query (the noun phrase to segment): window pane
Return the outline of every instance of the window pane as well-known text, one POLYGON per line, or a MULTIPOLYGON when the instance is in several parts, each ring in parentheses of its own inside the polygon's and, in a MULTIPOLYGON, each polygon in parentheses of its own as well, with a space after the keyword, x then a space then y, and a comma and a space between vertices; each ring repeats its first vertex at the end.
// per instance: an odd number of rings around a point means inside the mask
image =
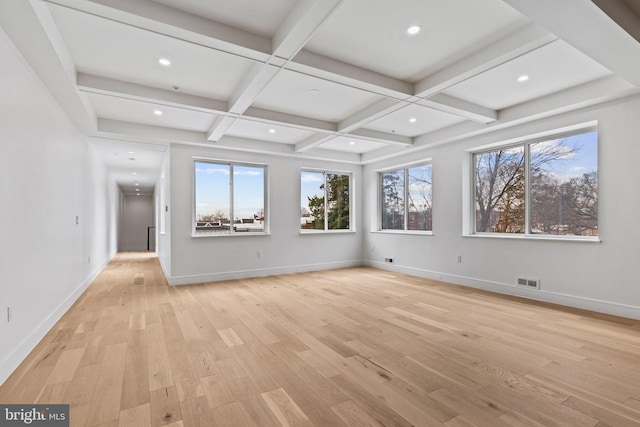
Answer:
POLYGON ((234 219, 234 231, 239 232, 263 232, 265 219, 264 204, 264 167, 234 165, 233 198, 234 207, 233 211, 234 219))
POLYGON ((407 193, 408 201, 408 223, 407 225, 409 230, 432 230, 432 165, 423 165, 408 169, 408 189, 407 193))
POLYGON ((597 131, 587 133, 538 143, 530 145, 531 158, 530 177, 531 214, 530 231, 533 234, 598 236, 598 182, 597 159, 597 131))
POLYGON ((195 211, 196 231, 219 232, 230 232, 230 165, 202 162, 195 162, 195 211))
POLYGON ((333 174, 327 174, 327 211, 327 228, 330 230, 349 229, 350 212, 349 175, 333 174))
POLYGON ((382 219, 381 228, 386 229, 404 230, 404 212, 405 208, 404 197, 404 170, 381 173, 381 189, 382 193, 381 214, 382 219))
POLYGON ((324 230, 324 190, 325 184, 324 173, 320 172, 301 171, 301 229, 315 229, 324 230))
POLYGON ((481 232, 510 233, 525 233, 525 197, 524 146, 498 150, 474 155, 475 173, 476 231, 481 232))

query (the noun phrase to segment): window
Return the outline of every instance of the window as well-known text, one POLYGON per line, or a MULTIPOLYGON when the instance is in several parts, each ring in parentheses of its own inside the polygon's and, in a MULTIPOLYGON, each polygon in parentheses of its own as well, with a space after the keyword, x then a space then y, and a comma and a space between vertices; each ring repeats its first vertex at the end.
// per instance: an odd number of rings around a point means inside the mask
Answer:
POLYGON ((204 161, 196 160, 195 165, 195 206, 194 229, 197 234, 225 234, 265 232, 265 166, 204 161))
POLYGON ((351 175, 344 173, 302 170, 301 175, 301 230, 319 230, 323 231, 340 230, 352 230, 351 211, 351 175))
POLYGON ((379 173, 380 185, 380 230, 432 231, 432 168, 431 164, 424 164, 391 171, 379 173))
POLYGON ((589 131, 536 141, 473 153, 474 173, 475 233, 501 233, 527 235, 568 236, 598 236, 598 179, 597 156, 597 130, 589 131))

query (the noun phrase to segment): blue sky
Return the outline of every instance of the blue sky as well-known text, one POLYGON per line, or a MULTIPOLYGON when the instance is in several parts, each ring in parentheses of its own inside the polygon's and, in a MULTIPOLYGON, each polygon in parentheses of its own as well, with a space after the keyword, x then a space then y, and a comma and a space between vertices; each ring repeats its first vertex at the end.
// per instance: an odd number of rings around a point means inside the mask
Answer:
MULTIPOLYGON (((195 176, 196 182, 196 216, 212 214, 220 209, 228 215, 230 208, 230 165, 201 162, 196 162, 195 176)), ((250 218, 264 208, 264 169, 260 167, 234 165, 234 219, 250 218)))
POLYGON ((324 194, 324 190, 320 189, 320 187, 324 182, 324 174, 321 172, 317 172, 301 171, 301 207, 309 209, 308 204, 308 197, 312 197, 315 195, 322 197, 324 194))
POLYGON ((584 174, 597 170, 597 131, 592 131, 587 133, 579 134, 556 140, 551 140, 531 145, 531 154, 535 157, 536 148, 545 147, 550 148, 554 147, 558 149, 560 154, 560 159, 552 162, 548 163, 544 169, 556 176, 562 182, 574 177, 580 177, 584 174), (573 151, 566 150, 566 155, 561 154, 565 147, 572 147, 573 151))

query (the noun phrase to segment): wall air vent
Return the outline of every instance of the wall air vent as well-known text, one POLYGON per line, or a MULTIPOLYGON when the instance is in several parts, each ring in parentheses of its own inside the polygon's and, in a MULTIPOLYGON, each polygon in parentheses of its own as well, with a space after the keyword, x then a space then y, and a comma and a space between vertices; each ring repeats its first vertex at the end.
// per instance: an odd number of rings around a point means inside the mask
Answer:
POLYGON ((538 279, 534 279, 518 277, 517 280, 517 285, 522 286, 530 288, 539 289, 539 287, 540 283, 538 279))

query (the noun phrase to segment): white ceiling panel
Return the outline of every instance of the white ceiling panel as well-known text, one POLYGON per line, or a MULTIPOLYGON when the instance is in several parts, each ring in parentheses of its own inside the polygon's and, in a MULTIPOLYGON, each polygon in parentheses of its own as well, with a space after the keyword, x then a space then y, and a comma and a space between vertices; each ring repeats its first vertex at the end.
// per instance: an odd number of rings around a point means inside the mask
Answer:
POLYGON ((207 132, 212 126, 216 116, 210 113, 163 105, 150 103, 113 96, 92 93, 88 93, 87 96, 99 118, 138 123, 148 125, 173 128, 201 132, 207 132), (156 110, 162 112, 161 116, 154 114, 156 110))
POLYGON ((493 109, 498 110, 594 80, 612 74, 609 70, 562 41, 558 40, 504 64, 449 88, 443 93, 493 109), (527 76, 528 80, 521 82, 517 81, 520 76, 527 76))
POLYGON ((339 136, 320 145, 319 148, 343 152, 358 153, 364 153, 376 150, 387 146, 386 144, 369 140, 343 136, 339 136))
POLYGON ((464 121, 465 119, 461 117, 415 104, 413 104, 393 112, 381 118, 367 124, 364 128, 411 137, 427 133, 464 121))
POLYGON ((392 0, 351 0, 343 3, 338 10, 320 28, 304 49, 390 76, 413 82, 470 52, 480 45, 487 45, 528 22, 523 16, 499 0, 392 0), (406 30, 413 25, 421 26, 421 31, 412 37, 406 30))
POLYGON ((176 86, 180 92, 218 99, 227 100, 245 74, 250 69, 252 62, 246 59, 222 53, 212 49, 88 14, 83 13, 67 8, 50 5, 50 9, 67 48, 78 71, 164 89, 173 90, 176 86), (161 58, 168 58, 172 63, 170 67, 162 67, 157 60, 161 58))
POLYGON ((262 141, 274 142, 288 144, 294 144, 303 140, 313 134, 313 132, 286 126, 278 125, 265 122, 245 119, 237 119, 227 131, 227 135, 262 141))
POLYGON ((295 4, 297 0, 236 0, 232 1, 224 0, 152 0, 154 1, 187 12, 255 34, 271 38, 275 34, 282 23, 295 4))
POLYGON ((254 107, 266 109, 333 122, 340 121, 359 110, 382 98, 382 97, 368 92, 288 70, 281 70, 255 100, 254 107))

